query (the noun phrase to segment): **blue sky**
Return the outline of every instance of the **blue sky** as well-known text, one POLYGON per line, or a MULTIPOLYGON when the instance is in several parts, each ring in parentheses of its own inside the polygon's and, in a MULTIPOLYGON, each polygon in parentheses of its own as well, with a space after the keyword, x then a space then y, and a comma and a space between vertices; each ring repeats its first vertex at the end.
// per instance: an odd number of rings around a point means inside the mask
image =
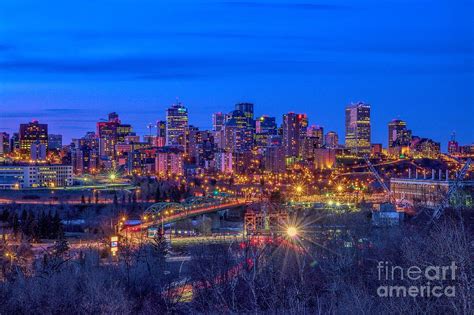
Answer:
POLYGON ((388 121, 394 118, 405 119, 415 134, 436 139, 445 145, 454 130, 460 143, 473 143, 474 136, 474 1, 406 0, 317 1, 170 1, 142 0, 50 1, 2 0, 0 6, 0 129, 11 133, 18 129, 18 124, 35 118, 50 123, 50 132, 63 133, 68 140, 95 128, 95 122, 111 111, 117 111, 125 122, 132 123, 138 133, 146 133, 146 124, 164 118, 164 110, 178 97, 189 109, 191 123, 203 128, 210 128, 212 111, 231 111, 235 102, 250 101, 255 103, 256 113, 274 115, 280 120, 282 114, 289 111, 306 112, 312 124, 323 125, 327 131, 336 130, 343 139, 345 105, 352 101, 364 101, 372 104, 373 140, 386 144, 388 121))

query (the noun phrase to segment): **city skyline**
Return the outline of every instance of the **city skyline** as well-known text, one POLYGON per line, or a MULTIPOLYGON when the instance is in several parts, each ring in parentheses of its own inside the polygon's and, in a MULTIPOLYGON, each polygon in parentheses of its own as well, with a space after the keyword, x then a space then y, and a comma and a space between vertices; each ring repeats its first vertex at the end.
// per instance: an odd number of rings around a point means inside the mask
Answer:
MULTIPOLYGON (((121 113, 118 113, 123 121, 128 123, 131 127, 134 133, 141 137, 144 137, 150 134, 150 123, 152 126, 152 134, 155 135, 157 131, 156 129, 158 123, 166 121, 167 113, 170 108, 178 104, 186 108, 189 119, 189 126, 194 126, 201 130, 213 130, 213 115, 217 113, 227 114, 232 111, 232 107, 213 113, 209 115, 209 122, 205 127, 193 125, 192 113, 190 113, 187 105, 182 103, 178 98, 171 105, 163 109, 164 114, 161 115, 160 118, 137 126, 127 117, 121 113)), ((61 133, 56 130, 61 130, 61 126, 49 123, 49 119, 45 117, 42 119, 33 118, 28 121, 21 120, 15 121, 16 129, 8 128, 0 128, 0 132, 7 132, 10 136, 18 132, 21 124, 29 123, 33 121, 38 121, 48 125, 51 131, 50 134, 60 134, 63 138, 63 143, 68 144, 74 139, 82 137, 89 132, 94 131, 96 122, 107 121, 107 117, 111 112, 107 112, 103 117, 99 117, 94 120, 87 121, 90 123, 90 127, 85 127, 83 131, 79 128, 71 133, 61 133)), ((390 125, 393 121, 401 120, 407 123, 409 129, 414 129, 411 124, 401 117, 397 117, 382 124, 373 118, 373 107, 370 103, 359 102, 355 102, 345 105, 344 110, 359 103, 368 104, 371 108, 371 137, 377 139, 370 142, 374 144, 380 143, 385 147, 389 147, 387 136, 387 132, 390 125), (382 125, 384 130, 380 135, 374 136, 374 129, 380 129, 378 125, 382 125)), ((344 144, 346 132, 343 113, 341 116, 342 128, 330 128, 324 125, 318 123, 307 116, 308 121, 308 125, 316 126, 320 126, 324 128, 325 134, 329 132, 336 132, 340 139, 340 144, 344 144)), ((445 143, 435 138, 430 138, 428 135, 420 134, 415 129, 413 134, 420 137, 429 138, 440 142, 442 151, 448 150, 448 142, 452 139, 454 131, 457 141, 461 144, 469 145, 473 141, 462 142, 454 130, 448 134, 449 140, 445 143)), ((259 114, 257 110, 255 114, 255 118, 264 116, 269 117, 276 118, 277 126, 283 127, 283 117, 289 113, 299 113, 296 111, 288 111, 280 116, 276 116, 266 113, 259 114)), ((71 115, 74 111, 68 111, 71 115)), ((258 111, 258 106, 255 107, 258 111)))
POLYGON ((162 3, 144 1, 140 7, 129 1, 114 3, 112 17, 108 1, 98 3, 91 7, 53 1, 47 7, 29 0, 21 4, 29 10, 20 9, 18 1, 3 1, 0 5, 2 24, 0 31, 0 107, 0 129, 10 133, 16 130, 16 124, 36 118, 49 124, 53 132, 63 134, 66 140, 87 131, 97 118, 113 111, 119 112, 141 134, 145 134, 148 123, 164 119, 164 111, 178 95, 190 111, 190 123, 203 129, 211 127, 210 115, 241 101, 254 102, 257 113, 275 116, 280 124, 282 115, 289 111, 306 113, 311 122, 343 135, 344 123, 341 114, 348 103, 362 101, 373 105, 373 142, 386 144, 386 124, 396 117, 405 120, 416 134, 435 139, 445 147, 454 130, 460 143, 470 143, 474 137, 472 128, 474 113, 472 50, 473 35, 468 12, 472 12, 472 2, 451 4, 440 1, 400 1, 387 3, 365 0, 356 4, 345 1, 326 3, 296 3, 284 1, 224 2, 186 2, 162 3), (446 22, 439 28, 439 20, 446 22))

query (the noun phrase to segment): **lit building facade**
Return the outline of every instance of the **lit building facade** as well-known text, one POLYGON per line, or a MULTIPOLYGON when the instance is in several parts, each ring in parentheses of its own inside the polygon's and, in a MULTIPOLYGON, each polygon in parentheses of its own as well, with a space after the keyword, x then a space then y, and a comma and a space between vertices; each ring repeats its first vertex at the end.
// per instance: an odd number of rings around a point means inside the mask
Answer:
POLYGON ((0 157, 2 157, 7 154, 10 153, 10 137, 8 133, 4 132, 0 132, 0 157))
POLYGON ((345 128, 346 132, 345 143, 346 148, 350 150, 354 154, 358 155, 363 154, 369 154, 371 146, 371 126, 370 113, 371 109, 370 105, 359 101, 358 103, 352 104, 346 107, 345 114, 345 128))
POLYGON ((317 169, 330 169, 334 167, 335 167, 336 161, 336 149, 319 148, 315 149, 314 156, 314 167, 317 169))
POLYGON ((306 114, 298 114, 290 112, 290 113, 283 115, 282 133, 283 135, 283 146, 285 149, 285 153, 286 157, 298 157, 300 149, 300 142, 301 138, 305 136, 307 132, 308 121, 306 114))
POLYGON ((275 117, 271 117, 264 115, 256 119, 256 124, 255 143, 257 147, 261 148, 265 147, 269 145, 269 137, 273 136, 277 134, 277 126, 275 117))
MULTIPOLYGON (((450 187, 454 184, 454 179, 447 171, 435 170, 421 174, 417 174, 412 178, 390 178, 390 188, 396 200, 406 202, 414 206, 436 207, 444 198, 450 187)), ((467 206, 471 207, 473 205, 474 189, 474 180, 463 180, 462 187, 459 191, 450 201, 451 205, 462 206, 467 206)))
POLYGON ((155 167, 156 174, 160 177, 164 177, 181 176, 184 174, 184 156, 183 151, 175 147, 162 147, 156 152, 155 167))
POLYGON ((66 165, 0 165, 0 188, 7 189, 37 188, 48 187, 60 187, 71 186, 73 183, 73 171, 72 166, 66 165))
POLYGON ((62 135, 58 134, 49 134, 48 137, 48 150, 60 150, 62 147, 62 135))
POLYGON ((32 144, 39 142, 40 144, 44 144, 48 148, 48 124, 40 124, 37 120, 33 120, 33 121, 27 124, 20 124, 19 141, 19 146, 21 151, 24 155, 29 157, 31 153, 31 148, 32 144))
POLYGON ((178 102, 167 109, 166 114, 166 146, 173 146, 182 148, 184 151, 186 148, 186 132, 188 128, 188 112, 186 108, 182 104, 178 102))
POLYGON ((264 157, 264 170, 268 172, 275 173, 283 173, 286 171, 285 154, 285 149, 280 145, 276 145, 272 146, 268 146, 265 150, 264 157))
POLYGON ((233 154, 230 152, 219 152, 215 153, 215 162, 216 170, 221 173, 224 173, 229 174, 233 173, 233 154))
POLYGON ((99 140, 94 132, 88 132, 84 137, 77 139, 73 139, 71 146, 71 163, 73 167, 74 174, 80 175, 85 174, 93 174, 97 172, 99 168, 99 140))
POLYGON ((330 149, 334 149, 338 148, 339 144, 339 138, 337 133, 333 131, 329 131, 325 136, 325 147, 330 149))
POLYGON ((110 163, 104 163, 104 167, 109 165, 113 166, 117 157, 116 155, 115 146, 116 144, 125 142, 125 138, 132 133, 132 127, 128 124, 122 124, 117 113, 113 112, 108 115, 108 121, 102 121, 97 123, 97 136, 99 140, 99 153, 102 161, 107 161, 110 163))
POLYGON ((221 112, 217 112, 212 115, 212 119, 213 131, 221 131, 223 127, 226 120, 226 115, 221 112))

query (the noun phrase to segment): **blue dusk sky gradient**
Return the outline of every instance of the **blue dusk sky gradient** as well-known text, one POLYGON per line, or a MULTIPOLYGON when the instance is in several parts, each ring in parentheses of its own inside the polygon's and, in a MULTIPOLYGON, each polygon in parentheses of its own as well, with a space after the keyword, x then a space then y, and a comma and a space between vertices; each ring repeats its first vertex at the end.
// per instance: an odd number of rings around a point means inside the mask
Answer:
POLYGON ((66 141, 95 129, 95 122, 112 111, 118 112, 123 122, 132 124, 137 133, 146 135, 148 123, 164 118, 166 108, 178 97, 189 109, 191 123, 202 128, 211 128, 211 113, 218 111, 231 111, 236 102, 245 101, 255 102, 256 115, 266 114, 276 116, 280 122, 283 113, 290 111, 307 113, 311 124, 318 124, 338 132, 342 142, 344 133, 344 107, 352 101, 365 101, 372 105, 373 142, 387 143, 387 122, 394 118, 405 119, 415 135, 434 138, 445 147, 452 131, 456 131, 457 139, 464 144, 474 142, 474 1, 446 0, 371 0, 349 1, 327 0, 192 1, 126 0, 69 1, 1 0, 0 5, 0 130, 12 133, 18 130, 18 124, 35 118, 50 124, 50 133, 63 133, 66 141))

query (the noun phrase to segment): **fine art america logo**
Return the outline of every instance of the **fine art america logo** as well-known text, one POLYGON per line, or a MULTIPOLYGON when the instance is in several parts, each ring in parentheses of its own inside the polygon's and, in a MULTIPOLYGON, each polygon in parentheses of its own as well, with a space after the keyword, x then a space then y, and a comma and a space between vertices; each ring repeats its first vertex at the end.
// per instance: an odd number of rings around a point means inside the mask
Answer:
POLYGON ((456 293, 456 287, 454 283, 456 280, 456 271, 458 267, 452 261, 450 265, 436 266, 433 265, 424 267, 415 266, 405 267, 394 265, 386 261, 379 261, 377 267, 379 281, 385 283, 377 288, 377 295, 380 297, 416 297, 420 298, 441 297, 455 297, 456 293))

